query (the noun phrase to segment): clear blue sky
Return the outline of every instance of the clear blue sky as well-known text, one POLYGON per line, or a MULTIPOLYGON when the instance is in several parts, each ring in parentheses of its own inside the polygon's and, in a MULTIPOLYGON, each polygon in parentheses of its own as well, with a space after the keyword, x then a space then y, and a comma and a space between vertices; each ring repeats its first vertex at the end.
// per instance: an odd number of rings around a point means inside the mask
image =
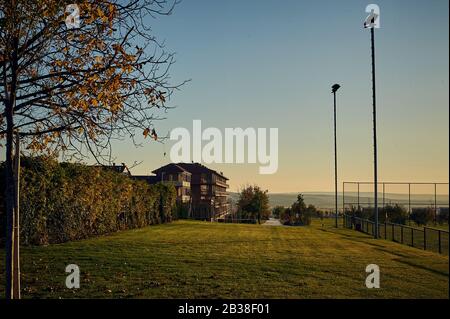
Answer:
MULTIPOLYGON (((341 180, 370 180, 372 176, 372 164, 370 56, 369 31, 362 28, 367 1, 282 1, 268 0, 254 1, 184 0, 170 16, 148 21, 157 36, 165 41, 167 49, 177 52, 177 62, 172 70, 173 80, 193 79, 170 101, 179 108, 169 112, 167 121, 159 124, 159 130, 166 132, 175 127, 191 128, 193 119, 202 119, 203 126, 226 127, 279 127, 280 148, 278 173, 274 175, 259 175, 257 165, 211 165, 221 170, 229 177, 232 191, 246 183, 257 183, 273 192, 333 190, 332 98, 330 87, 335 81, 342 85, 338 98, 338 130, 339 176, 341 180)), ((401 181, 448 181, 449 95, 448 0, 414 1, 376 1, 381 9, 381 29, 376 30, 378 91, 379 168, 380 180, 401 181)), ((146 173, 170 159, 162 156, 163 146, 150 143, 137 151, 123 143, 116 150, 119 161, 144 160, 143 164, 135 169, 135 173, 146 173)))
MULTIPOLYGON (((275 175, 258 175, 258 165, 233 164, 210 165, 229 177, 232 192, 245 183, 256 183, 272 192, 328 191, 333 190, 333 126, 331 84, 338 82, 343 86, 338 95, 338 128, 339 180, 372 180, 372 129, 369 31, 362 28, 367 1, 353 0, 340 1, 254 0, 184 0, 171 15, 146 20, 158 38, 165 41, 167 50, 176 52, 177 62, 171 70, 173 82, 191 79, 170 101, 178 107, 167 114, 168 119, 158 124, 158 131, 163 135, 176 127, 191 128, 193 119, 201 119, 204 127, 279 127, 279 170, 275 175)), ((387 0, 374 2, 381 7, 381 29, 376 30, 377 56, 379 154, 379 180, 400 181, 448 181, 449 151, 449 19, 448 0, 387 0)), ((169 161, 169 156, 163 157, 164 146, 146 139, 144 147, 136 149, 127 141, 115 144, 116 162, 144 161, 132 173, 145 174, 169 161)), ((164 148, 169 153, 170 143, 164 148)))
MULTIPOLYGON (((212 165, 229 176, 232 191, 246 183, 257 183, 273 192, 333 190, 332 97, 329 86, 338 81, 342 86, 338 98, 338 124, 339 176, 341 180, 370 180, 372 176, 372 161, 370 59, 369 31, 362 29, 367 1, 253 1, 185 0, 176 9, 173 15, 148 21, 157 36, 164 40, 168 49, 177 52, 177 62, 172 70, 173 80, 192 79, 171 101, 179 108, 170 112, 166 121, 158 127, 166 132, 175 127, 191 127, 193 119, 202 119, 203 126, 226 127, 278 127, 280 142, 279 169, 277 175, 259 175, 256 165, 212 165)), ((378 94, 379 168, 380 180, 448 181, 449 94, 448 0, 417 1, 376 1, 381 9, 381 29, 376 31, 377 52, 378 94)), ((143 164, 134 170, 138 173, 146 173, 170 159, 162 156, 163 146, 146 143, 145 147, 135 150, 123 144, 117 148, 118 159, 128 162, 143 160, 143 164)))

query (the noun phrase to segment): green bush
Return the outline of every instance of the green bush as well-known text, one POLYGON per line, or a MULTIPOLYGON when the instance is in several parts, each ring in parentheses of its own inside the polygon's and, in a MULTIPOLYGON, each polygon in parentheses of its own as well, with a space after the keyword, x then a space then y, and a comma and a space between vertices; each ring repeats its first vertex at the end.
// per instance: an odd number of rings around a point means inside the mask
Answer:
MULTIPOLYGON (((163 184, 150 185, 143 181, 136 181, 125 175, 103 168, 70 163, 59 163, 55 160, 43 157, 26 158, 22 159, 21 170, 20 193, 21 240, 23 244, 34 244, 38 245, 63 242, 82 239, 128 229, 144 227, 149 225, 168 222, 172 221, 176 198, 174 186, 163 184)), ((4 209, 0 213, 0 219, 4 236, 4 209)), ((1 185, 0 196, 4 197, 4 181, 1 185)), ((3 164, 0 172, 4 171, 3 164)))
POLYGON ((414 221, 418 226, 426 225, 434 219, 434 209, 430 207, 425 207, 427 208, 413 208, 411 214, 410 219, 414 221))
POLYGON ((173 215, 177 217, 179 219, 188 219, 189 217, 189 213, 190 207, 189 203, 184 203, 177 201, 175 206, 174 209, 173 215))
POLYGON ((282 215, 283 217, 285 211, 285 207, 281 206, 277 206, 272 209, 272 216, 277 219, 282 218, 282 215))
POLYGON ((379 222, 383 223, 384 222, 386 221, 391 223, 400 224, 405 224, 408 219, 408 213, 406 209, 402 206, 398 204, 394 204, 396 205, 387 205, 383 208, 380 210, 379 217, 379 222))
POLYGON ((316 208, 311 205, 307 207, 302 194, 297 195, 297 201, 293 203, 291 207, 287 209, 285 209, 283 217, 280 222, 285 225, 302 226, 306 226, 311 224, 311 218, 313 214, 312 210, 316 208))
POLYGON ((440 209, 439 207, 439 212, 437 215, 437 222, 442 225, 442 224, 447 223, 448 225, 449 217, 449 208, 447 207, 441 207, 440 209))
POLYGON ((269 208, 269 198, 267 190, 263 191, 260 187, 255 185, 256 186, 248 186, 242 189, 239 193, 239 198, 237 202, 238 212, 241 219, 248 219, 265 220, 269 219, 271 212, 269 208))

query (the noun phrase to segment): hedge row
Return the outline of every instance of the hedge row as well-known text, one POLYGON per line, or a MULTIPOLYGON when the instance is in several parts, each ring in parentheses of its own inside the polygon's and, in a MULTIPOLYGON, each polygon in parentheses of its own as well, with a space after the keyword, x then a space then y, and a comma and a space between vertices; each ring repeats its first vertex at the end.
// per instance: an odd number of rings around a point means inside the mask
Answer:
MULTIPOLYGON (((21 243, 26 244, 42 245, 82 239, 128 229, 144 227, 149 225, 170 222, 174 217, 176 194, 174 186, 162 184, 150 185, 143 181, 134 180, 125 175, 103 168, 70 163, 59 163, 54 160, 42 157, 22 158, 22 165, 20 189, 20 203, 21 243)), ((4 209, 1 209, 2 234, 4 238, 5 220, 4 209)), ((0 196, 4 196, 4 181, 1 186, 0 196)), ((4 174, 4 164, 1 170, 4 174)))

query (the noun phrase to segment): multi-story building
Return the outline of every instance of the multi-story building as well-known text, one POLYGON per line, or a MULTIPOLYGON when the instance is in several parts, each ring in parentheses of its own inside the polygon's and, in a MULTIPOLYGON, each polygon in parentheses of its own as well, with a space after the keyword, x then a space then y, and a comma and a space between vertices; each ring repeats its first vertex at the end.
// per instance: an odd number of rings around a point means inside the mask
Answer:
POLYGON ((152 177, 153 183, 162 182, 171 183, 175 186, 177 193, 177 199, 182 203, 189 203, 191 200, 191 173, 180 166, 176 164, 169 164, 152 171, 156 176, 152 177))
POLYGON ((191 205, 192 217, 203 219, 218 218, 228 213, 229 211, 229 205, 227 199, 228 178, 225 177, 222 172, 218 172, 198 163, 179 163, 176 164, 192 174, 191 183, 191 196, 192 200, 191 205))
POLYGON ((229 212, 229 205, 227 199, 228 178, 225 177, 222 172, 218 172, 208 168, 206 166, 196 163, 171 163, 153 171, 154 176, 133 176, 133 178, 145 180, 151 184, 159 182, 172 183, 175 187, 177 191, 177 199, 187 211, 187 217, 198 219, 208 219, 221 217, 229 212))

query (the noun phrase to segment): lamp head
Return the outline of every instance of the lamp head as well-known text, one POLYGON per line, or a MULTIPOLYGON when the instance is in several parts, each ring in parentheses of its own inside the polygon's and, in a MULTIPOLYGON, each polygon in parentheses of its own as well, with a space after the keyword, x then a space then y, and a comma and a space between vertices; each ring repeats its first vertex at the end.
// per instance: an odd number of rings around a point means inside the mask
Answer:
POLYGON ((341 86, 338 84, 334 84, 332 87, 332 93, 335 93, 341 86))

